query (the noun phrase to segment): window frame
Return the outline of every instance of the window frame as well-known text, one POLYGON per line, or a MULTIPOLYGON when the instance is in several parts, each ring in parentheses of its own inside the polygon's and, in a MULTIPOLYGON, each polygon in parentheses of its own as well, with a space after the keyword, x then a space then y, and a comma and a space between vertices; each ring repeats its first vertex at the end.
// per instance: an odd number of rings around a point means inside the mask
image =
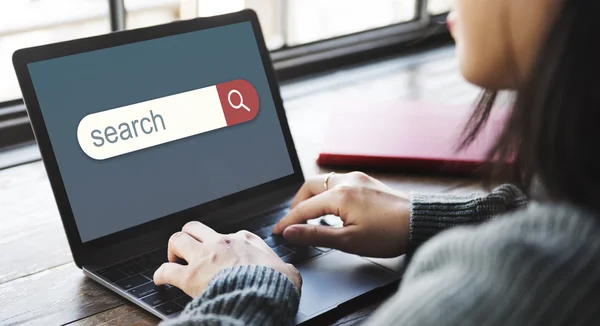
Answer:
MULTIPOLYGON (((428 14, 428 0, 416 0, 416 14, 413 20, 375 29, 360 32, 300 45, 288 47, 284 45, 281 49, 271 50, 271 56, 279 81, 285 81, 337 68, 348 65, 375 59, 379 57, 392 55, 430 46, 434 44, 446 43, 451 40, 448 30, 439 26, 445 21, 446 14, 434 15, 428 14)), ((31 144, 35 140, 22 99, 16 99, 0 103, 0 152, 20 145, 31 144)), ((109 4, 110 26, 112 32, 125 29, 127 12, 125 7, 124 0, 108 0, 109 4)), ((287 0, 279 0, 283 20, 287 0)))
POLYGON ((23 144, 31 143, 34 139, 33 131, 30 126, 29 119, 24 105, 22 99, 17 99, 1 103, 0 104, 0 150, 23 144))

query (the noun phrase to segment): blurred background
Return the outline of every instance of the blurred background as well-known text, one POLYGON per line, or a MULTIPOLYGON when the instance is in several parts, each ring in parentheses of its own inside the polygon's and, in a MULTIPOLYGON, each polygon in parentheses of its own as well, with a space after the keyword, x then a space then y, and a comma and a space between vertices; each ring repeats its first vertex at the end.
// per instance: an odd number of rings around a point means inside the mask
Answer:
MULTIPOLYGON (((2 0, 0 4, 0 102, 21 98, 20 92, 12 66, 11 57, 13 52, 20 48, 101 34, 122 29, 132 29, 202 16, 210 16, 239 10, 245 8, 252 8, 258 13, 268 47, 275 52, 331 39, 419 20, 423 22, 431 18, 418 15, 421 1, 415 0, 123 0, 119 1, 103 0, 2 0)), ((450 0, 430 0, 427 4, 427 15, 434 16, 448 12, 450 0)))

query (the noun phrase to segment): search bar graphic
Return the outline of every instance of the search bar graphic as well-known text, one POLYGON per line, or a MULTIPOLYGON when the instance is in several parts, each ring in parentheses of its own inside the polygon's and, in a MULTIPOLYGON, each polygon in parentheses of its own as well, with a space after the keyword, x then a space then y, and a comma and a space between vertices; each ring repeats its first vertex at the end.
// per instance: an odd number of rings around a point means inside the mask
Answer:
POLYGON ((259 112, 259 99, 256 90, 248 81, 240 79, 129 105, 87 115, 80 121, 77 131, 78 143, 85 154, 94 159, 101 160, 110 158, 222 128, 231 126, 253 120, 259 112))

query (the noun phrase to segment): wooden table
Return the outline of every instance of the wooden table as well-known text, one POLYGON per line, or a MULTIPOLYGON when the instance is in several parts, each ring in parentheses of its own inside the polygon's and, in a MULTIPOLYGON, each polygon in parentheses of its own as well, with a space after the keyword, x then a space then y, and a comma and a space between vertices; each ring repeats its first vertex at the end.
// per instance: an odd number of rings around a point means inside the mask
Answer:
MULTIPOLYGON (((91 281, 74 265, 46 174, 41 161, 0 171, 0 252, 2 256, 0 267, 0 324, 73 325, 126 324, 153 325, 159 322, 157 318, 91 281)), ((309 176, 326 172, 314 163, 329 117, 328 110, 341 100, 350 101, 354 99, 395 99, 420 100, 471 104, 477 91, 458 76, 452 48, 447 48, 423 54, 388 60, 282 86, 289 122, 305 175, 309 176)), ((370 173, 397 189, 405 191, 470 191, 477 188, 473 180, 427 176, 418 176, 393 173, 370 173)), ((350 307, 333 312, 326 322, 340 325, 357 324, 369 315, 395 289, 389 289, 381 295, 358 301, 350 307)))

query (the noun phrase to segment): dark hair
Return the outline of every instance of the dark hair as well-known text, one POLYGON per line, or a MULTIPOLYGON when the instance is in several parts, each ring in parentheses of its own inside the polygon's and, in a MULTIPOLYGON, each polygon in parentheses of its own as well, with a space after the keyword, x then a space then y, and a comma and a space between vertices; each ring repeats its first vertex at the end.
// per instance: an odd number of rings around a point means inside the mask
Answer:
MULTIPOLYGON (((600 150, 600 65, 600 0, 562 0, 554 21, 541 47, 531 71, 518 88, 512 112, 502 133, 488 154, 488 162, 505 162, 512 158, 514 164, 507 166, 497 163, 488 176, 492 178, 507 178, 529 192, 534 181, 538 181, 548 199, 555 201, 566 201, 600 211, 600 155, 595 154, 600 150)), ((471 143, 485 124, 489 116, 497 94, 486 90, 480 98, 463 134, 462 148, 471 143)))

